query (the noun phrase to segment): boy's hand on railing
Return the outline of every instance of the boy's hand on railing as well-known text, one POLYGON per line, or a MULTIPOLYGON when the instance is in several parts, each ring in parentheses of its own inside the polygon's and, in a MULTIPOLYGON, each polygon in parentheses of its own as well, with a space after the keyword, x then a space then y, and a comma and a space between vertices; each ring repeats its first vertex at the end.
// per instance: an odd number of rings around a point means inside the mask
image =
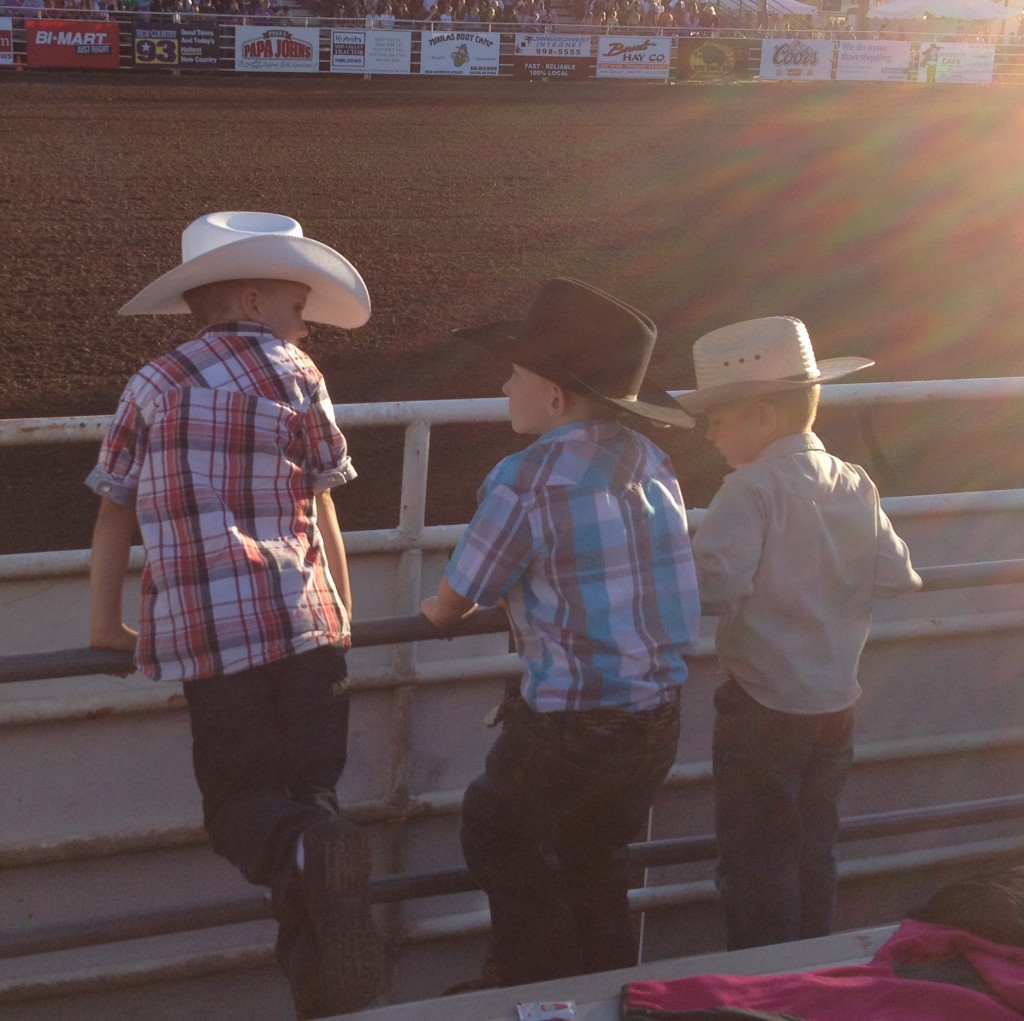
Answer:
POLYGON ((443 634, 447 641, 451 641, 454 636, 449 634, 458 623, 475 610, 475 606, 464 615, 460 617, 444 612, 437 595, 424 598, 420 606, 420 613, 436 628, 443 634))
POLYGON ((90 647, 94 648, 128 652, 133 652, 136 646, 138 637, 138 632, 121 622, 120 624, 107 630, 93 630, 90 636, 90 647))
MULTIPOLYGON (((102 650, 110 650, 118 652, 133 653, 136 647, 138 636, 137 631, 122 623, 105 631, 94 628, 90 636, 90 648, 102 650)), ((124 671, 107 671, 113 676, 126 677, 132 670, 124 671)))
POLYGON ((457 593, 448 583, 446 579, 442 577, 436 594, 422 599, 419 612, 438 629, 443 632, 450 630, 477 611, 477 604, 457 593))
POLYGON ((420 613, 437 628, 442 628, 439 602, 437 596, 433 595, 425 598, 421 601, 420 608, 420 613))

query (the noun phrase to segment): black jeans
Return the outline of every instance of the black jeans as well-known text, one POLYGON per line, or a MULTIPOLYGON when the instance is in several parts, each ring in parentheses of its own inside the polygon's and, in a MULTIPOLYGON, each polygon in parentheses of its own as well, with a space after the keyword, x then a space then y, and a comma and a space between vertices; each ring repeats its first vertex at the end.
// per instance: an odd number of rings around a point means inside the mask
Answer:
POLYGON ((491 965, 503 986, 635 965, 636 950, 627 897, 629 881, 624 849, 645 823, 652 800, 675 759, 679 730, 678 702, 647 712, 537 713, 521 702, 509 716, 487 759, 484 773, 468 786, 462 806, 462 844, 466 863, 489 897, 492 928, 491 965))
POLYGON ((725 908, 728 950, 826 935, 830 932, 835 912, 837 870, 835 848, 839 826, 837 801, 852 765, 854 708, 824 714, 796 715, 763 707, 730 678, 716 691, 713 754, 718 852, 718 883, 725 908))
POLYGON ((319 817, 339 815, 336 787, 346 761, 349 706, 344 652, 338 647, 324 647, 233 675, 187 682, 184 686, 192 725, 194 770, 203 800, 204 823, 215 852, 232 862, 251 883, 268 886, 280 894, 288 880, 297 836, 319 817))

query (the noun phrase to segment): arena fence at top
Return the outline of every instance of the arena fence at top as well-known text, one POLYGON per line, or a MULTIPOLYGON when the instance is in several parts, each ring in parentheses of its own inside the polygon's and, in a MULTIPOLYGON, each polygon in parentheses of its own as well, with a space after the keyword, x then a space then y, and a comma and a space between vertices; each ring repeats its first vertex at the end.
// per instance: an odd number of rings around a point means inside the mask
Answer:
POLYGON ((996 17, 961 22, 921 18, 896 25, 860 18, 869 29, 853 31, 845 16, 818 12, 810 16, 789 14, 772 0, 758 10, 755 0, 737 0, 736 14, 725 18, 731 25, 715 28, 610 27, 606 25, 405 22, 382 28, 379 17, 351 20, 292 15, 260 18, 184 13, 78 10, 17 6, 24 0, 10 0, 0 21, 0 70, 10 72, 62 69, 188 74, 217 73, 513 78, 525 81, 606 81, 703 82, 755 79, 766 81, 874 81, 982 84, 1024 82, 1024 47, 1014 33, 1019 19, 1007 17, 1015 8, 990 3, 996 17))

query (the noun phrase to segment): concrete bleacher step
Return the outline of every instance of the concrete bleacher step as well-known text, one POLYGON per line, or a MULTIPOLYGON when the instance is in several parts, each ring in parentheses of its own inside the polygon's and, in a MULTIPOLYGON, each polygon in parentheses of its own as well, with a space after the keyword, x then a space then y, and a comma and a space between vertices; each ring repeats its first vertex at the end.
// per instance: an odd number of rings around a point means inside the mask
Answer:
POLYGON ((250 1021, 292 1016, 290 994, 273 960, 273 934, 264 895, 210 849, 202 829, 201 806, 192 771, 188 721, 177 685, 160 686, 134 679, 97 678, 7 685, 0 700, 0 769, 5 777, 0 803, 4 826, 0 847, 0 1015, 6 1021, 128 1021, 183 1021, 209 1017, 250 1021))
POLYGON ((186 1021, 213 1017, 221 1021, 277 1021, 294 1015, 289 989, 273 959, 274 922, 261 920, 0 960, 0 1016, 6 1021, 186 1021))
POLYGON ((266 899, 263 891, 249 885, 232 866, 216 856, 205 842, 176 846, 171 842, 143 850, 129 836, 109 834, 109 842, 121 850, 100 855, 93 846, 88 853, 65 855, 45 846, 14 849, 0 846, 3 874, 0 884, 0 958, 16 953, 121 937, 208 923, 189 923, 190 917, 203 918, 213 913, 218 920, 237 920, 263 916, 266 899))

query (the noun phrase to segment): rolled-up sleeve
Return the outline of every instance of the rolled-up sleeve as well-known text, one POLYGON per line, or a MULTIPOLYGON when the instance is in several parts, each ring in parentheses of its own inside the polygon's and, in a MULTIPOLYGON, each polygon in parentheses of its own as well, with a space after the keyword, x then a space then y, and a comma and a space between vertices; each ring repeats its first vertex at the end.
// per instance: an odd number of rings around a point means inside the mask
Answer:
POLYGON ((134 506, 139 476, 147 448, 148 426, 132 391, 129 387, 122 395, 113 419, 101 445, 97 464, 85 479, 85 484, 97 494, 123 506, 134 506))
POLYGON ((492 606, 502 599, 523 574, 532 556, 531 526, 521 496, 506 485, 497 485, 489 490, 483 498, 449 562, 445 576, 452 589, 465 598, 485 606, 492 606))
POLYGON ((347 442, 337 423, 333 407, 322 380, 306 413, 306 431, 308 444, 309 470, 314 492, 319 493, 349 482, 357 477, 357 472, 348 451, 347 442))

